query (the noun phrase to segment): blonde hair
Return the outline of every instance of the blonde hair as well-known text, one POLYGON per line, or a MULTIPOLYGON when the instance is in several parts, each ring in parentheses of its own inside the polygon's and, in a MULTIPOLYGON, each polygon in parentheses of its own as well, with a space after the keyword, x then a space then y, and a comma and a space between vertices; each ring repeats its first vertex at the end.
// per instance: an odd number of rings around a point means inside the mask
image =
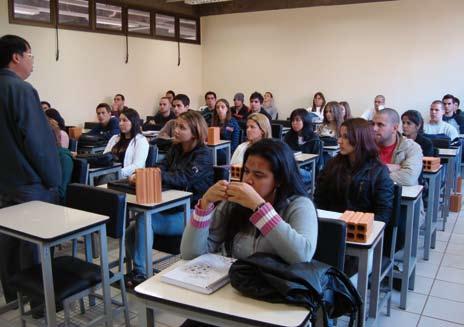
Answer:
POLYGON ((251 120, 255 122, 263 133, 263 138, 272 138, 272 131, 271 126, 269 120, 265 115, 258 113, 253 113, 248 116, 247 120, 251 120))
POLYGON ((206 122, 202 115, 196 111, 190 110, 183 113, 177 119, 182 119, 187 122, 193 136, 196 140, 198 145, 204 145, 208 135, 208 127, 206 122))

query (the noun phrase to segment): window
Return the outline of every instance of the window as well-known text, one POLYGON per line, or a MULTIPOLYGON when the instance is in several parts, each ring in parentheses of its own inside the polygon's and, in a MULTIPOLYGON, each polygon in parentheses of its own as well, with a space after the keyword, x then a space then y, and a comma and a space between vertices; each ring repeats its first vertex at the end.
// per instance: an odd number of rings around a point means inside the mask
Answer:
POLYGON ((155 20, 155 35, 158 36, 164 37, 175 38, 175 18, 176 17, 167 15, 156 13, 155 20))
POLYGON ((196 20, 190 19, 180 18, 179 21, 179 26, 180 38, 186 40, 197 41, 197 24, 196 20))
POLYGON ((128 31, 134 33, 149 35, 151 34, 151 29, 150 12, 131 9, 128 9, 128 31))
POLYGON ((58 0, 58 22, 61 24, 80 26, 89 27, 89 2, 86 0, 58 0))
POLYGON ((96 2, 96 29, 102 29, 118 31, 122 31, 122 6, 112 5, 96 2))
POLYGON ((22 19, 34 21, 50 23, 51 22, 50 7, 50 0, 13 0, 13 17, 18 19, 22 19))

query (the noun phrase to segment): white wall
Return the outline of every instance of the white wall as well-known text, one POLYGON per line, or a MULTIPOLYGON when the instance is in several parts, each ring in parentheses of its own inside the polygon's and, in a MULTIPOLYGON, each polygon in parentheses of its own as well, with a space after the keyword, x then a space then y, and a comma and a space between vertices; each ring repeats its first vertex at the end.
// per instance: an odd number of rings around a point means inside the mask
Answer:
POLYGON ((115 93, 124 93, 127 105, 139 111, 142 117, 153 113, 159 98, 166 90, 170 89, 190 95, 193 107, 201 105, 202 98, 201 93, 202 73, 201 64, 202 50, 200 45, 181 44, 181 66, 177 67, 177 43, 139 38, 129 38, 129 63, 125 65, 125 37, 121 36, 64 30, 60 30, 60 60, 55 62, 55 29, 12 24, 8 24, 8 9, 7 0, 0 0, 0 36, 9 33, 22 36, 30 42, 35 59, 34 71, 28 81, 34 85, 43 100, 47 100, 63 114, 67 124, 79 124, 85 121, 95 120, 95 107, 100 102, 111 103, 115 93))
POLYGON ((203 90, 214 89, 221 96, 231 99, 236 91, 244 91, 247 97, 255 90, 273 92, 279 109, 287 117, 293 108, 310 106, 315 91, 322 91, 328 100, 348 100, 356 115, 372 106, 374 95, 381 93, 387 97, 387 105, 400 110, 417 109, 427 114, 431 101, 449 92, 464 100, 464 84, 462 79, 464 71, 464 0, 399 0, 399 1, 352 5, 319 7, 202 17, 203 73, 203 90))

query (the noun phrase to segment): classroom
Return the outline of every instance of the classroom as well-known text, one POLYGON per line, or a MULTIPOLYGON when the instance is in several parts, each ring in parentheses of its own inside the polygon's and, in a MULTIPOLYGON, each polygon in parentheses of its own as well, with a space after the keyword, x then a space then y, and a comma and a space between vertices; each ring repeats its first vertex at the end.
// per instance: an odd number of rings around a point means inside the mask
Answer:
POLYGON ((464 123, 460 102, 464 98, 462 52, 464 2, 460 0, 91 0, 0 0, 0 149, 7 155, 0 165, 0 326, 87 326, 96 325, 119 326, 348 326, 355 321, 358 326, 462 326, 464 321, 463 246, 464 223, 460 220, 464 123), (350 286, 336 294, 353 299, 353 307, 337 305, 339 316, 329 311, 327 324, 321 311, 308 310, 314 299, 297 302, 273 283, 266 286, 281 293, 276 304, 245 287, 250 283, 249 269, 259 266, 259 274, 271 274, 289 288, 289 273, 298 273, 302 263, 329 274, 328 268, 345 273, 329 277, 350 286), (207 265, 222 264, 226 256, 237 259, 225 273, 232 282, 207 296, 166 283, 166 276, 186 267, 207 265), (197 263, 209 253, 219 253, 220 263, 197 263))

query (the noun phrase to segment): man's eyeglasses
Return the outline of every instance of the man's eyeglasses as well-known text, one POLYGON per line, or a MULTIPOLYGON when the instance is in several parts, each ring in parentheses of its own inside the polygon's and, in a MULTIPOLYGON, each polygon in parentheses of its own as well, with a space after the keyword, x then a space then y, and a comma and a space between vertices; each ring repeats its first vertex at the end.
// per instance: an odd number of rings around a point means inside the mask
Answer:
POLYGON ((28 52, 24 52, 23 54, 26 55, 33 60, 34 59, 34 55, 33 54, 28 52))

